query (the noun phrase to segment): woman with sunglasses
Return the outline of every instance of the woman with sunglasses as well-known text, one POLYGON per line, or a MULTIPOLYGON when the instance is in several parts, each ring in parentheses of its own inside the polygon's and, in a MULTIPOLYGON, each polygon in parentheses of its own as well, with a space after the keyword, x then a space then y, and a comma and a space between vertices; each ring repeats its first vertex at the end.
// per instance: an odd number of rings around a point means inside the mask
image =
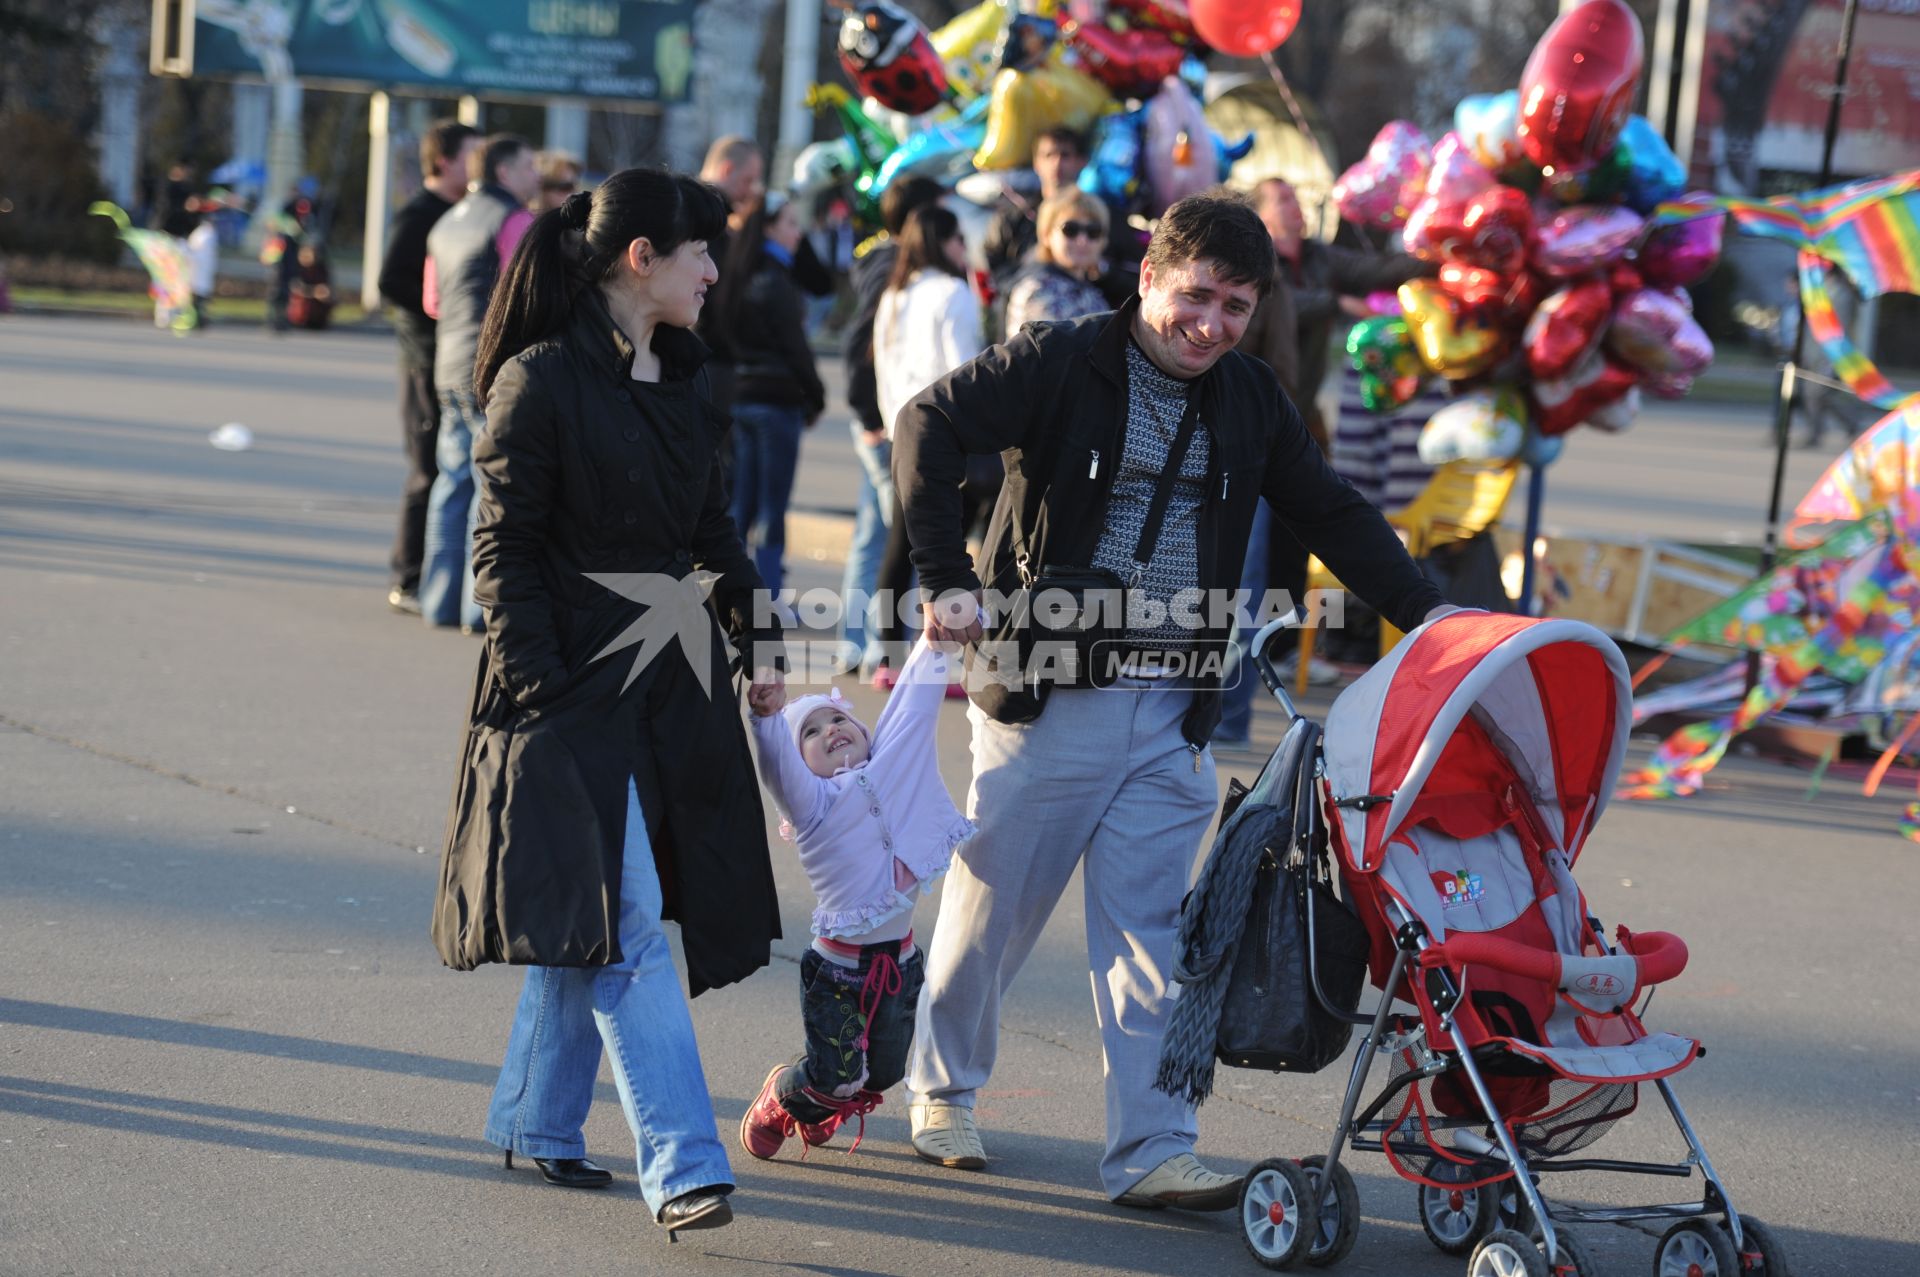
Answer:
POLYGON ((1107 240, 1108 214, 1105 206, 1096 196, 1072 187, 1044 201, 1037 213, 1038 243, 1008 289, 1005 331, 1013 335, 1029 322, 1068 320, 1112 309, 1096 282, 1107 240))

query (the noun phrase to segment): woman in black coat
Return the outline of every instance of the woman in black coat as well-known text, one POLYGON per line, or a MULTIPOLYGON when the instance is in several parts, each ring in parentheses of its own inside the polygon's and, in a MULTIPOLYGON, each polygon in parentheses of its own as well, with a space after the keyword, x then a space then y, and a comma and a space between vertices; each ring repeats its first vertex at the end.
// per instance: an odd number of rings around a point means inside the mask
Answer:
POLYGON ((432 933, 444 961, 459 970, 501 961, 530 966, 485 1133, 489 1143, 534 1158, 549 1183, 598 1188, 612 1177, 586 1159, 582 1133, 603 1043, 613 1061, 623 1107, 635 1134, 641 1189, 657 1220, 670 1230, 726 1224, 733 1178, 717 1132, 690 1019, 661 922, 681 922, 692 994, 740 979, 766 964, 779 924, 762 810, 720 626, 742 650, 758 702, 781 704, 777 627, 729 516, 716 456, 725 421, 706 399, 703 345, 689 331, 717 274, 705 245, 721 233, 725 208, 711 187, 660 171, 625 170, 536 220, 495 293, 480 337, 475 384, 489 420, 473 451, 479 501, 472 559, 487 631, 451 815, 432 933))

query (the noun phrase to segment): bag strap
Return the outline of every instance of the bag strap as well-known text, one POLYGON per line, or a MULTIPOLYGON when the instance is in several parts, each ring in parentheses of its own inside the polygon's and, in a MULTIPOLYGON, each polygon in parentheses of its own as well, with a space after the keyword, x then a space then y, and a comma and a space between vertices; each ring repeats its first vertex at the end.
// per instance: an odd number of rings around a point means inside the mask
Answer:
POLYGON ((1189 389, 1184 409, 1169 453, 1168 462, 1156 484, 1154 494, 1133 555, 1135 570, 1131 584, 1136 585, 1145 572, 1157 543, 1177 478, 1198 426, 1198 386, 1189 389))
POLYGON ((1304 878, 1309 882, 1316 878, 1331 882, 1333 874, 1325 841, 1314 837, 1321 816, 1317 800, 1314 761, 1320 751, 1322 730, 1317 723, 1308 722, 1302 755, 1302 764, 1297 773, 1293 805, 1293 834, 1295 846, 1300 852, 1310 871, 1304 878))

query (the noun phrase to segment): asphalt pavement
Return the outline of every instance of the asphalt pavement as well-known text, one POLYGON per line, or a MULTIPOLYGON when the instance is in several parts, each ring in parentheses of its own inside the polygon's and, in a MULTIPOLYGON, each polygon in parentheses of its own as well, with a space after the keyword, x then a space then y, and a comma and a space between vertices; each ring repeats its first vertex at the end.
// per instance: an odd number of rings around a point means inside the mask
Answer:
MULTIPOLYGON (((216 329, 186 341, 122 320, 0 317, 0 1274, 638 1272, 874 1274, 1251 1274, 1234 1217, 1131 1212, 1102 1200, 1094 1174, 1102 1134, 1101 1060, 1089 1006, 1080 888, 1072 885, 1006 1005, 999 1069, 978 1113, 992 1161, 986 1174, 939 1170, 911 1155, 899 1091, 868 1121, 865 1140, 763 1164, 736 1152, 736 1224, 668 1247, 634 1189, 633 1147, 606 1073, 586 1133, 592 1154, 620 1177, 610 1193, 567 1192, 511 1171, 477 1137, 517 992, 518 972, 446 972, 426 939, 439 842, 478 644, 388 611, 385 568, 400 480, 392 345, 369 336, 216 329), (229 421, 255 432, 251 451, 217 452, 207 433, 229 421)), ((1840 774, 1809 802, 1804 772, 1733 756, 1694 800, 1612 808, 1578 869, 1602 918, 1685 936, 1693 964, 1653 1001, 1652 1025, 1703 1038, 1709 1053, 1678 1079, 1678 1091, 1738 1205, 1776 1227, 1801 1274, 1920 1272, 1912 1167, 1920 1149, 1920 1016, 1902 982, 1920 960, 1920 853, 1894 829, 1905 792, 1866 799, 1840 774)), ((1635 527, 1703 540, 1751 534, 1765 495, 1764 409, 1657 405, 1628 437, 1576 437, 1552 479, 1549 524, 1593 532, 1635 527)), ((724 1139, 772 1063, 798 1049, 797 972, 810 900, 794 856, 772 840, 787 936, 767 972, 697 1000, 693 1012, 724 1139)), ((1306 1078, 1230 1071, 1200 1115, 1202 1157, 1224 1168, 1325 1151, 1345 1065, 1306 1078)), ((843 417, 828 417, 805 442, 793 558, 796 585, 837 581, 854 473, 843 417)), ((1464 1272, 1422 1237, 1411 1188, 1365 1154, 1354 1161, 1366 1224, 1342 1272, 1420 1276, 1464 1272)), ((1618 1157, 1675 1155, 1673 1128, 1647 1091, 1638 1112, 1595 1151, 1618 1157)), ((1697 1193, 1693 1184, 1581 1174, 1556 1187, 1573 1200, 1615 1203, 1697 1193)), ((1642 1229, 1581 1229, 1606 1272, 1646 1271, 1654 1242, 1642 1229)), ((940 722, 941 767, 956 796, 967 787, 966 720, 953 702, 940 722)), ((1256 769, 1260 750, 1221 758, 1221 780, 1256 769)), ((1824 458, 1801 452, 1788 490, 1817 471, 1824 458)), ((1270 748, 1281 719, 1263 708, 1255 741, 1270 748)), ((869 715, 877 695, 848 690, 869 715)))

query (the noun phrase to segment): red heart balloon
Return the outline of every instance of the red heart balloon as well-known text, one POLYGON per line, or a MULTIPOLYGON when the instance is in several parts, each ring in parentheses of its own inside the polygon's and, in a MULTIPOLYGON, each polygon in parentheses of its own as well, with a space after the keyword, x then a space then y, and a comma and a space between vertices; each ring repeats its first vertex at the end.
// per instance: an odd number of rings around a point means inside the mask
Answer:
POLYGON ((1622 398, 1638 381, 1637 373, 1597 351, 1564 380, 1534 380, 1530 393, 1535 406, 1533 422, 1541 434, 1552 436, 1565 433, 1586 419, 1589 414, 1622 398))
POLYGON ((1478 266, 1508 276, 1524 265, 1533 231, 1533 211, 1525 194, 1513 188, 1497 184, 1463 201, 1448 201, 1429 195, 1409 217, 1404 233, 1405 249, 1424 260, 1478 266))
POLYGON ((1589 0, 1560 15, 1535 46, 1521 78, 1518 133, 1527 156, 1542 169, 1576 166, 1602 158, 1612 149, 1628 117, 1642 69, 1643 34, 1637 16, 1620 0, 1589 0))
POLYGON ((1165 33, 1151 30, 1114 31, 1104 25, 1070 24, 1066 38, 1069 45, 1079 51, 1083 68, 1118 97, 1151 97, 1165 79, 1176 74, 1187 53, 1165 33))
POLYGON ((1490 269, 1449 262, 1440 267, 1437 278, 1441 288, 1474 312, 1489 314, 1494 322, 1511 325, 1523 322, 1538 306, 1540 294, 1539 277, 1529 270, 1507 276, 1490 269))
POLYGON ((1612 311, 1613 294, 1603 278, 1595 275, 1550 294, 1540 305, 1529 320, 1522 340, 1529 369, 1537 379, 1552 380, 1563 377, 1599 344, 1612 311))

